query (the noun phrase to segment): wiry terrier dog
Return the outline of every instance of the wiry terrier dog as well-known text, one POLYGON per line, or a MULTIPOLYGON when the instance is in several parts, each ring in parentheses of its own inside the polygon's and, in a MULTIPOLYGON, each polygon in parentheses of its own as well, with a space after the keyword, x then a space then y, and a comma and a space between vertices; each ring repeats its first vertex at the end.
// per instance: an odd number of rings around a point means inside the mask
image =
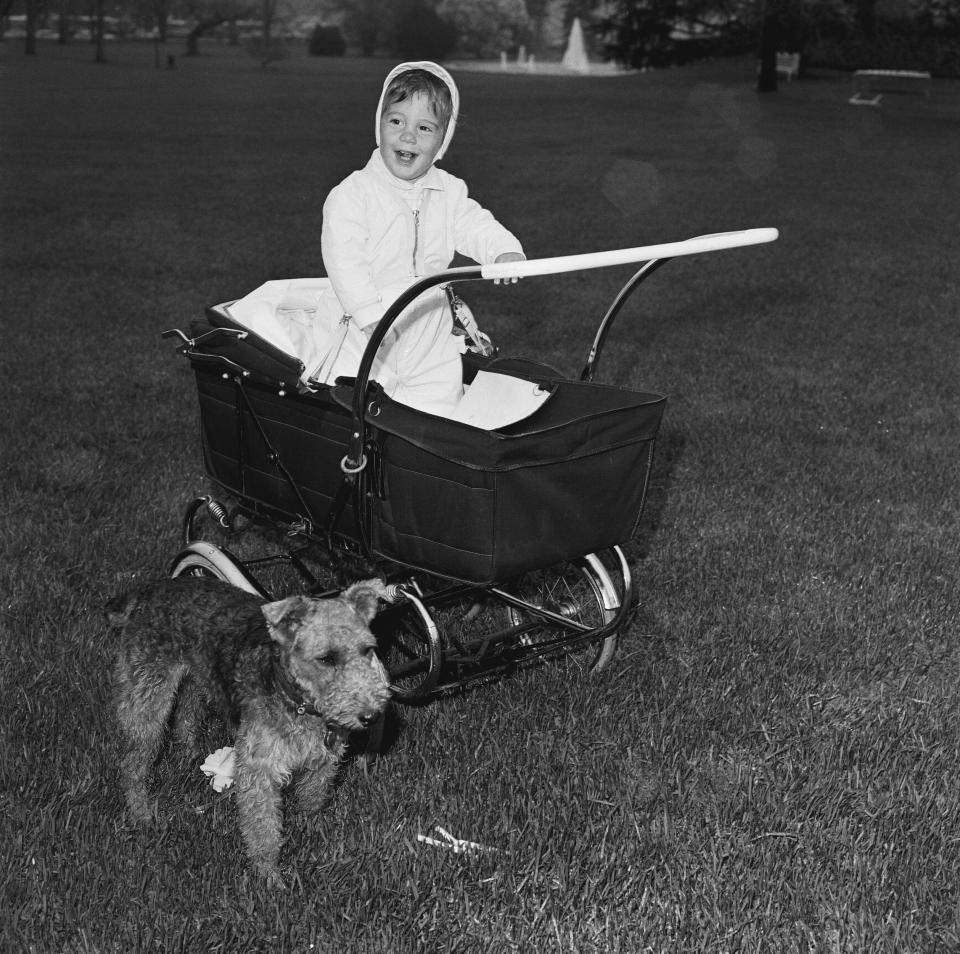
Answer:
POLYGON ((292 781, 300 808, 318 810, 342 756, 348 731, 370 725, 383 711, 390 695, 384 672, 375 654, 375 640, 367 625, 376 613, 378 598, 386 598, 386 588, 378 579, 357 583, 333 600, 296 596, 269 604, 228 584, 208 578, 176 577, 118 597, 107 604, 108 620, 124 630, 116 666, 118 719, 125 746, 121 764, 122 783, 130 812, 139 823, 152 819, 146 783, 172 718, 175 739, 192 747, 206 710, 211 705, 227 723, 236 725, 236 791, 242 835, 254 867, 272 883, 282 884, 278 864, 282 825, 282 789, 292 781))

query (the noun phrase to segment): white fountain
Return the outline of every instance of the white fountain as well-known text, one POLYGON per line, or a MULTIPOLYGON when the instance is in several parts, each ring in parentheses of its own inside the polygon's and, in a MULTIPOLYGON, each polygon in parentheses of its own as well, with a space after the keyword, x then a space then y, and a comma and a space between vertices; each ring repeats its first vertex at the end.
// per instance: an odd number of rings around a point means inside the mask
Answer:
POLYGON ((575 18, 572 24, 566 49, 562 58, 562 65, 570 70, 582 73, 589 72, 590 66, 585 49, 582 25, 579 18, 575 18))

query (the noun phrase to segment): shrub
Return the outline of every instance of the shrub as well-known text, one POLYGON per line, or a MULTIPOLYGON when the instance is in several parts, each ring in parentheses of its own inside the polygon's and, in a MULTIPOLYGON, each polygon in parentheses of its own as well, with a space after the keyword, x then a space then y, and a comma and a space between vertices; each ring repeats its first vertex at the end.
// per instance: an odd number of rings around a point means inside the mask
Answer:
POLYGON ((309 42, 309 54, 317 56, 343 56, 346 50, 346 42, 340 28, 336 26, 325 26, 317 24, 313 29, 309 42))
POLYGON ((822 40, 813 44, 809 51, 809 60, 812 65, 840 69, 867 69, 922 70, 941 77, 960 77, 960 41, 953 37, 932 35, 925 36, 903 32, 899 33, 891 31, 872 38, 852 37, 842 40, 822 40))

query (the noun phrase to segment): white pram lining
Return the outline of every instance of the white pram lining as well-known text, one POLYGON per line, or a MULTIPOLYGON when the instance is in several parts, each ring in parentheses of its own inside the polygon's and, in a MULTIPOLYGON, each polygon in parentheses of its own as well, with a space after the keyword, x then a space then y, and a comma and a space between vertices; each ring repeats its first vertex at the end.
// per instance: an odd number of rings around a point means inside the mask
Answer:
MULTIPOLYGON (((301 379, 303 384, 330 383, 327 379, 344 339, 348 317, 343 315, 327 278, 270 280, 240 299, 220 306, 234 321, 285 353, 301 361, 305 369, 301 379)), ((493 430, 521 421, 536 411, 551 395, 529 381, 496 372, 479 371, 459 402, 440 416, 486 430, 493 430)))

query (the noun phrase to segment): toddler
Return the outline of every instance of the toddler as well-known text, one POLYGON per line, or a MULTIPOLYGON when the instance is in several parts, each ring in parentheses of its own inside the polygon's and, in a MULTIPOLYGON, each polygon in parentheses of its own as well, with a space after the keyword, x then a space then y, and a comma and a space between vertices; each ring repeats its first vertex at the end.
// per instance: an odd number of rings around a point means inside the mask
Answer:
MULTIPOLYGON (((436 167, 453 137, 459 106, 459 93, 450 73, 431 61, 401 63, 386 76, 376 114, 376 149, 364 168, 351 174, 331 191, 323 207, 322 252, 335 308, 319 308, 316 320, 329 323, 323 356, 313 378, 330 383, 338 376, 355 374, 369 336, 393 300, 416 279, 446 270, 457 251, 482 264, 525 259, 520 242, 470 196, 464 181, 436 167)), ((381 345, 371 374, 394 399, 432 413, 449 414, 463 394, 461 355, 464 349, 464 337, 453 334, 453 318, 443 287, 428 290, 404 310, 381 345)))

